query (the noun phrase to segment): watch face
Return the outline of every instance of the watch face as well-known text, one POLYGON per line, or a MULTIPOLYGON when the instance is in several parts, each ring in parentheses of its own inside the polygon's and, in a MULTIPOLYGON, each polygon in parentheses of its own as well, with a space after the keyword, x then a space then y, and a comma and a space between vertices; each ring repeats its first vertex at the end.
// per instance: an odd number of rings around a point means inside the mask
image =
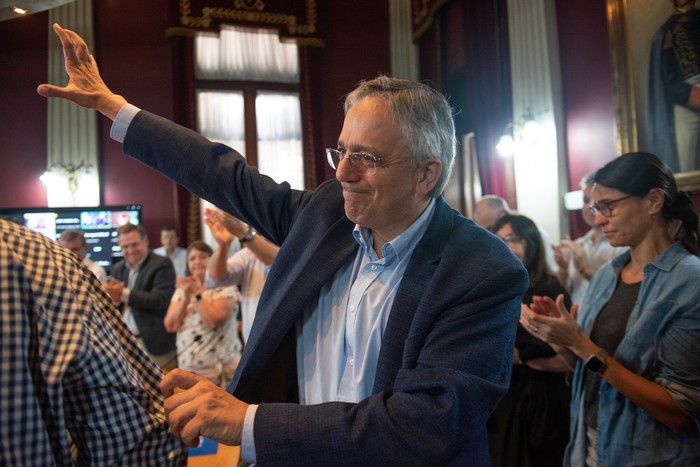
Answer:
POLYGON ((585 363, 585 367, 590 370, 597 373, 598 372, 602 369, 604 365, 604 361, 595 355, 591 355, 585 363))

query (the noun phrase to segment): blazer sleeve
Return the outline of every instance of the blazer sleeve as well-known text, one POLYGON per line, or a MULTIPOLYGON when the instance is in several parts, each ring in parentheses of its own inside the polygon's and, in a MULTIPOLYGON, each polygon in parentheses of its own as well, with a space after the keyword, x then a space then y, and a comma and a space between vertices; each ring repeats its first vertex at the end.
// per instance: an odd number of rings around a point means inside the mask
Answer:
POLYGON ((142 109, 132 120, 123 143, 123 151, 130 156, 157 170, 198 196, 251 225, 273 243, 281 245, 290 229, 294 219, 311 198, 312 191, 293 190, 287 182, 277 183, 271 178, 261 174, 254 168, 248 166, 244 157, 228 146, 212 142, 195 132, 142 109))

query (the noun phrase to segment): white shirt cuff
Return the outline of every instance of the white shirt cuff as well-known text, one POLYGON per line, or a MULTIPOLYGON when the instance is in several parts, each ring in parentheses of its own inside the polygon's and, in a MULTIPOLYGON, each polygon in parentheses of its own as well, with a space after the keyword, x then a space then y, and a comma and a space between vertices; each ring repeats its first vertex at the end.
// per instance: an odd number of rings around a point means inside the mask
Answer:
POLYGON ((258 405, 254 404, 248 406, 245 416, 242 433, 241 448, 241 460, 245 462, 253 464, 256 463, 256 458, 254 436, 254 420, 258 405))
POLYGON ((123 143, 129 126, 136 115, 141 109, 127 102, 119 111, 112 125, 110 133, 110 137, 118 142, 123 143))

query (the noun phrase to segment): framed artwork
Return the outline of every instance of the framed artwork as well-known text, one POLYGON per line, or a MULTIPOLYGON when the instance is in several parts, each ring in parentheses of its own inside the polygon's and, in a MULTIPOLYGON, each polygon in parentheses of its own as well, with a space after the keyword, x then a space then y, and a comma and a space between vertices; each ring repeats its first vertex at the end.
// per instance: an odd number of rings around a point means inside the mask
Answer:
POLYGON ((690 110, 687 105, 679 105, 672 100, 683 92, 677 92, 685 86, 685 97, 689 85, 700 85, 700 12, 685 17, 697 16, 698 28, 694 21, 683 24, 681 33, 685 34, 690 31, 688 37, 678 35, 678 15, 674 16, 673 3, 668 0, 606 0, 614 87, 617 133, 617 150, 619 154, 634 151, 647 151, 658 155, 674 170, 679 188, 689 191, 700 191, 700 110, 690 110), (693 45, 697 46, 696 54, 693 45))

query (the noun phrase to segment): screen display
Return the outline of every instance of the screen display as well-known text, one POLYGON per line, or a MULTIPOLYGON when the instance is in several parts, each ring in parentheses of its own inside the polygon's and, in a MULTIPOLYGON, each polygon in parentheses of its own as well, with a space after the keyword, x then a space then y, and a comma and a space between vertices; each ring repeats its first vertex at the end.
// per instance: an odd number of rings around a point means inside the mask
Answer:
POLYGON ((88 249, 87 256, 106 269, 107 275, 111 274, 112 265, 121 260, 122 254, 118 245, 116 228, 129 222, 136 225, 142 223, 142 205, 121 205, 117 206, 46 208, 0 208, 0 216, 10 219, 35 231, 43 234, 56 241, 64 230, 74 229, 83 231, 88 249))

